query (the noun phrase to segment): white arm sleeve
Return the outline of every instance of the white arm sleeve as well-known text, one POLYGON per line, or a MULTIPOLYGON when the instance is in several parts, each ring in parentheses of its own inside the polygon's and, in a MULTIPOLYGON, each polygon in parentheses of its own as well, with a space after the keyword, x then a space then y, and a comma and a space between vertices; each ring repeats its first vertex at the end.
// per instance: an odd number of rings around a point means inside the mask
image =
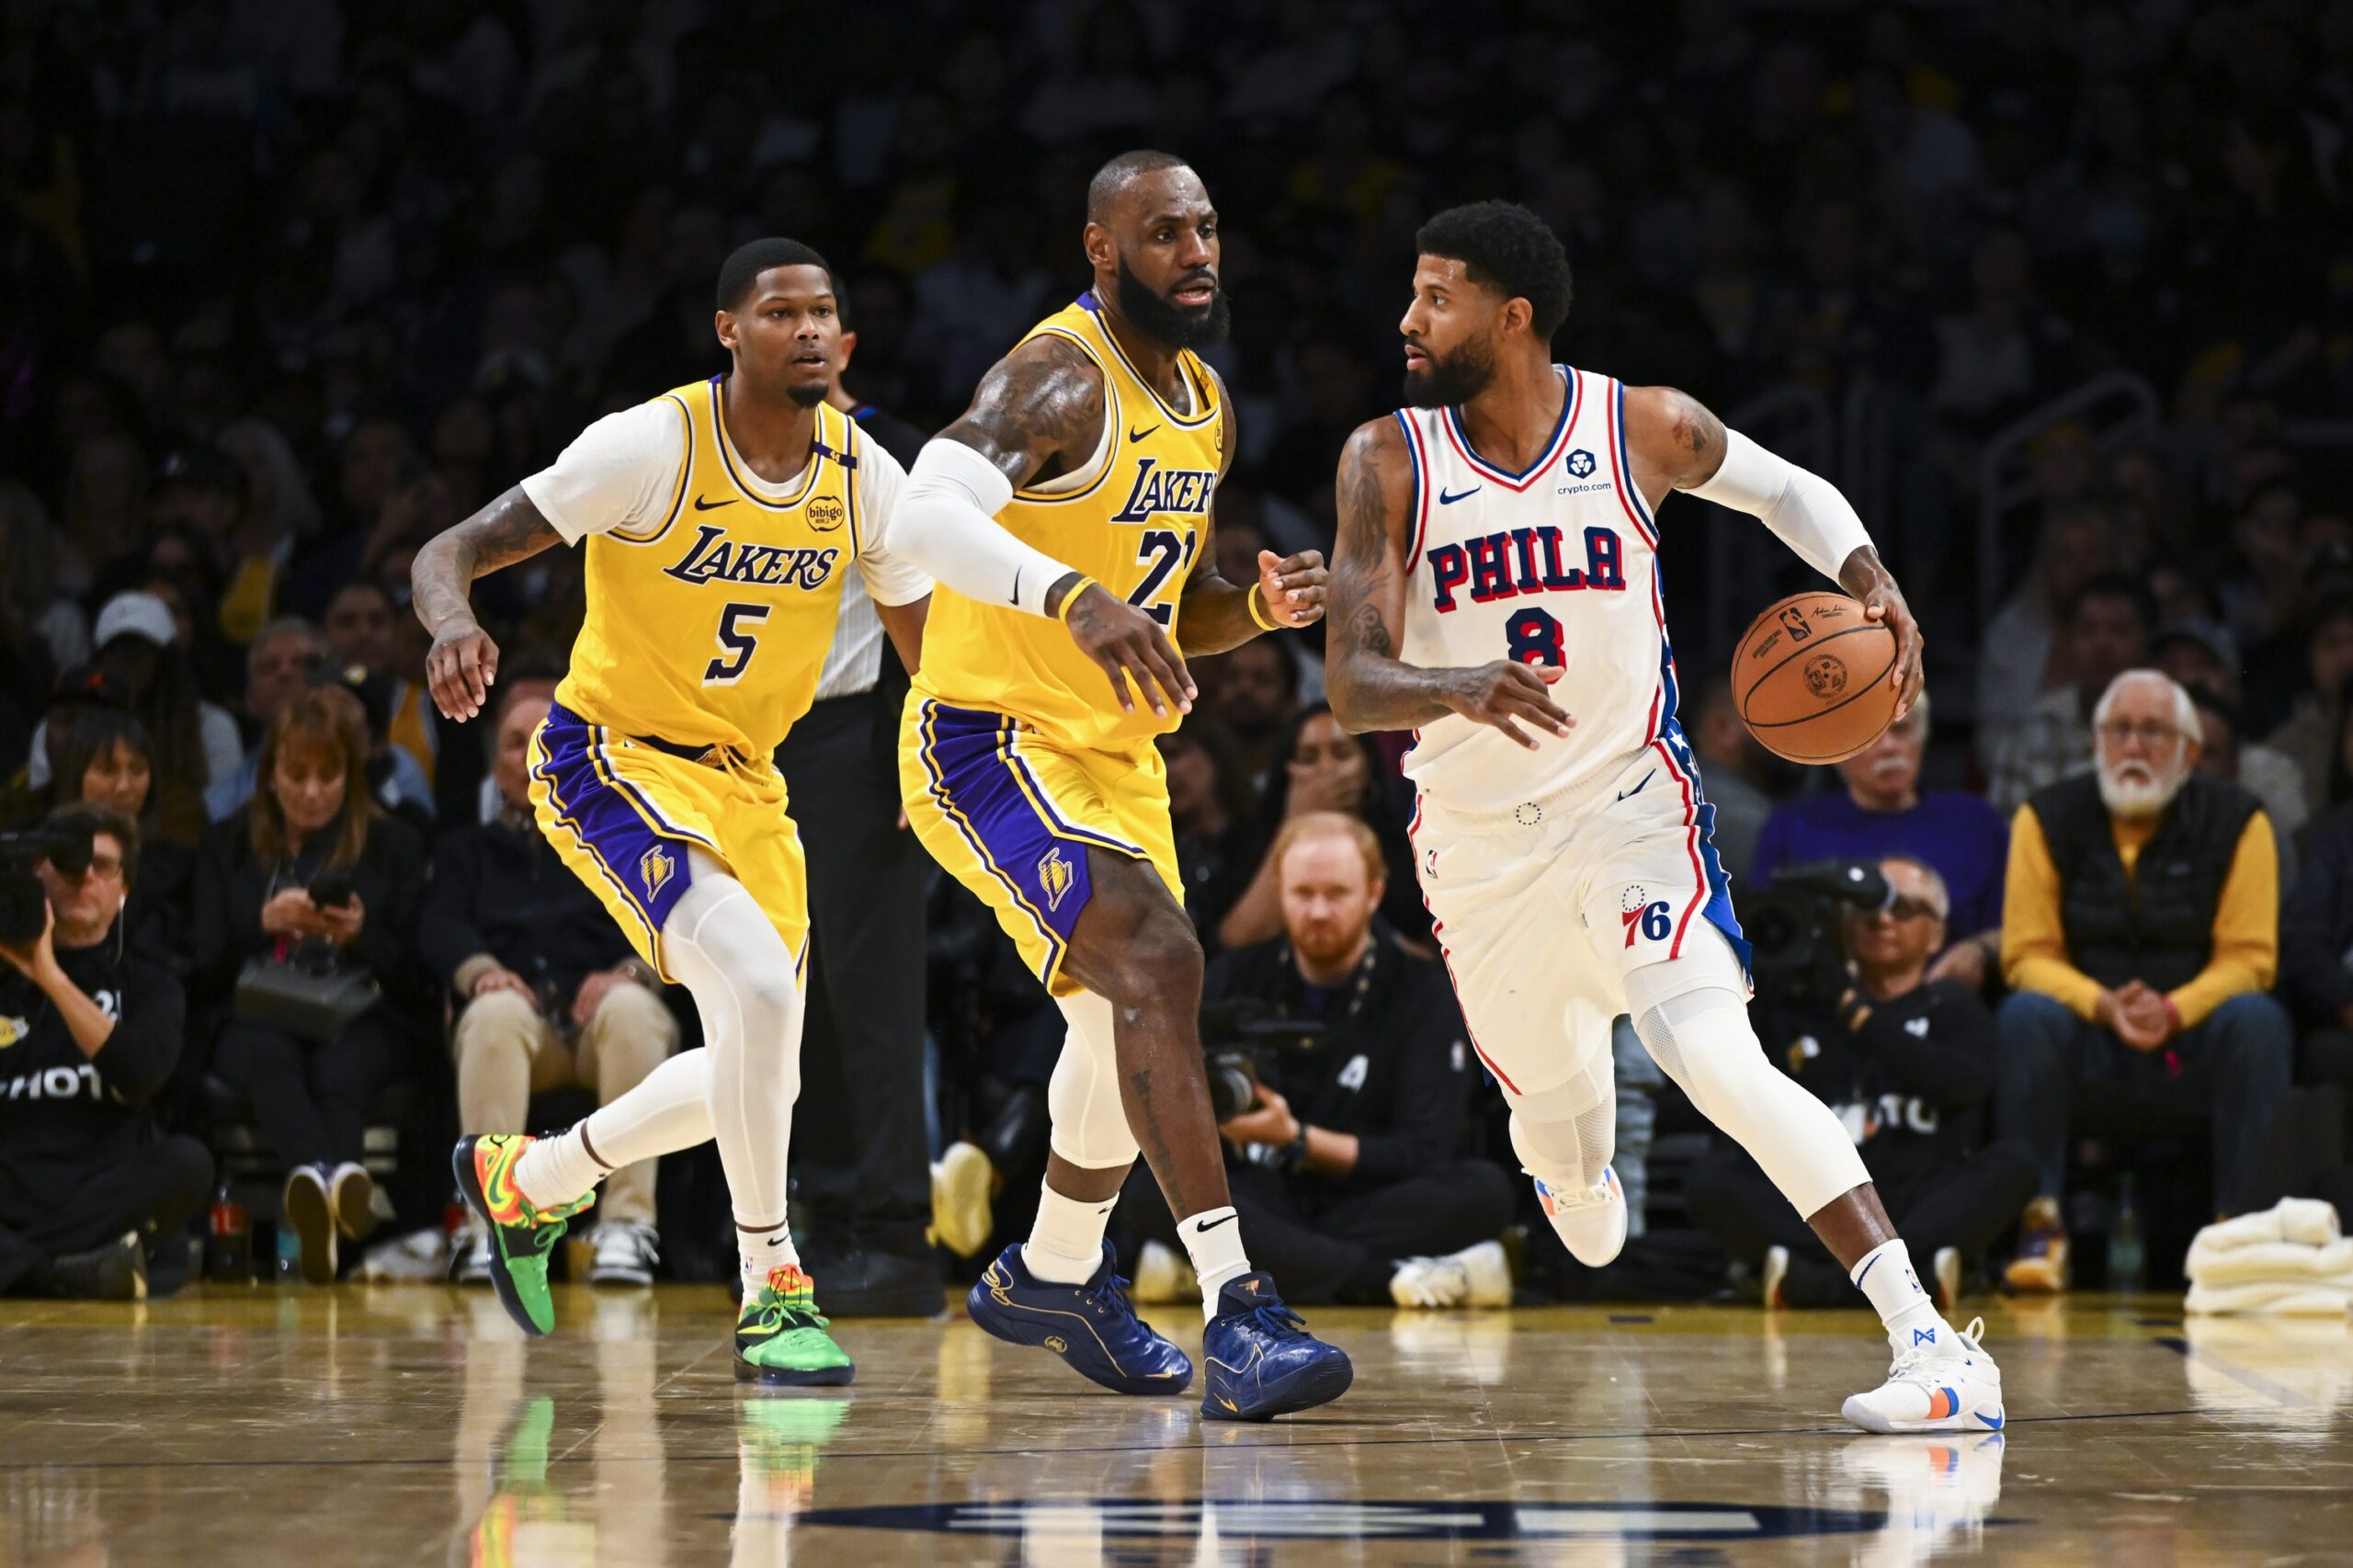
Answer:
POLYGON ((880 606, 908 605, 931 594, 932 578, 895 551, 892 521, 908 480, 894 456, 870 437, 862 436, 858 440, 860 530, 858 566, 870 597, 880 606))
POLYGON ((618 529, 634 533, 660 526, 671 503, 685 459, 684 416, 671 400, 659 399, 601 417, 580 433, 550 467, 521 481, 525 494, 568 544, 576 544, 587 535, 618 529))
POLYGON ((1757 517, 1802 559, 1835 583, 1851 552, 1872 542, 1859 517, 1835 485, 1770 452, 1736 431, 1726 428, 1726 453, 1716 474, 1687 493, 1757 517))
POLYGON ((1012 483, 977 451, 952 439, 933 438, 923 448, 887 524, 892 551, 955 591, 979 602, 1011 606, 1029 614, 1044 616, 1047 592, 1072 569, 1019 540, 994 517, 1013 497, 1012 483))

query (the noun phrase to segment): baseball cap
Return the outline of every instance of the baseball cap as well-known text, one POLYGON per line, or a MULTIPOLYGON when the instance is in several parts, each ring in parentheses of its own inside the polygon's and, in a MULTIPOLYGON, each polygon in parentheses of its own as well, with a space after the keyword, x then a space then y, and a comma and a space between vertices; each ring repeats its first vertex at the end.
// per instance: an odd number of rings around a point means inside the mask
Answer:
POLYGON ((161 648, 170 646, 176 635, 176 622, 165 601, 152 594, 132 590, 119 593, 107 601, 97 617, 93 634, 94 646, 102 648, 122 635, 136 635, 161 648))

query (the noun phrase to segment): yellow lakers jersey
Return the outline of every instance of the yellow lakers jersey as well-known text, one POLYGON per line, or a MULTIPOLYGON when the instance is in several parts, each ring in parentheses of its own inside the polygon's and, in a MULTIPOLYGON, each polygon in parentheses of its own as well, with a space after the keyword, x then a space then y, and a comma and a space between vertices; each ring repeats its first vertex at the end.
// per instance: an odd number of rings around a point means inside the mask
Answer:
MULTIPOLYGON (((1180 648, 1177 601, 1203 542, 1221 466, 1223 412, 1214 377, 1190 350, 1180 354, 1180 372, 1190 394, 1184 411, 1165 402, 1131 364, 1108 328, 1090 292, 1033 328, 1029 337, 1051 334, 1071 341, 1096 361, 1104 378, 1106 435, 1096 460, 1047 484, 1017 491, 997 519, 1022 540, 1097 581, 1104 589, 1152 613, 1180 648)), ((933 593, 915 689, 944 704, 1010 714, 1063 744, 1100 749, 1141 742, 1176 727, 1178 712, 1157 719, 1140 694, 1132 715, 1119 709, 1104 672, 1078 650, 1062 623, 958 596, 942 583, 933 593)))
POLYGON ((725 426, 722 376, 663 394, 680 420, 686 456, 665 514, 655 527, 590 534, 585 542, 585 617, 556 700, 594 725, 683 744, 730 746, 765 759, 810 706, 835 631, 844 574, 855 568, 861 542, 855 471, 864 438, 847 414, 820 404, 811 460, 796 486, 781 492, 760 481, 730 445, 725 426))

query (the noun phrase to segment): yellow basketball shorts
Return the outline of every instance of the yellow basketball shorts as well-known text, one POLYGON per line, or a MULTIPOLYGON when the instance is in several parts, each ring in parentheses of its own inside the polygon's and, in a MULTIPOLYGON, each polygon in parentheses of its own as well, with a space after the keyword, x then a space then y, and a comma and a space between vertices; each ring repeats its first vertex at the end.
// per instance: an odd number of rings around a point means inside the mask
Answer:
POLYGON ((1184 892, 1176 857, 1164 760, 1150 743, 1114 750, 1073 749, 1046 742, 1034 728, 1000 712, 957 708, 911 694, 903 717, 901 749, 903 800, 911 824, 929 854, 994 911, 1029 965, 1054 995, 1069 994, 1082 988, 1060 973, 1063 956, 1092 890, 1087 851, 1101 848, 1149 863, 1181 905, 1184 892))
POLYGON ((805 860, 782 778, 769 760, 698 761, 590 722, 558 703, 534 734, 530 753, 530 795, 540 828, 568 867, 600 898, 640 955, 668 981, 673 978, 662 956, 661 928, 692 881, 688 846, 700 847, 723 863, 766 914, 795 958, 796 972, 805 970, 809 930, 805 860))

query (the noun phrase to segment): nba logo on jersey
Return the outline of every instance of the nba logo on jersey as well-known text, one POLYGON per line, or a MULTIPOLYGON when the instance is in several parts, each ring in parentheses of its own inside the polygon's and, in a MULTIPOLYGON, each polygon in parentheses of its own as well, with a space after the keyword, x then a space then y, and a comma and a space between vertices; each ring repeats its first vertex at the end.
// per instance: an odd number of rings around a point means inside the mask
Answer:
POLYGON ((1038 876, 1040 884, 1046 896, 1050 911, 1058 912, 1060 904, 1074 881, 1074 869, 1063 858, 1060 846, 1049 850, 1038 864, 1038 876))
POLYGON ((642 855, 638 867, 642 881, 649 897, 658 892, 675 872, 675 862, 668 849, 658 844, 642 855))

